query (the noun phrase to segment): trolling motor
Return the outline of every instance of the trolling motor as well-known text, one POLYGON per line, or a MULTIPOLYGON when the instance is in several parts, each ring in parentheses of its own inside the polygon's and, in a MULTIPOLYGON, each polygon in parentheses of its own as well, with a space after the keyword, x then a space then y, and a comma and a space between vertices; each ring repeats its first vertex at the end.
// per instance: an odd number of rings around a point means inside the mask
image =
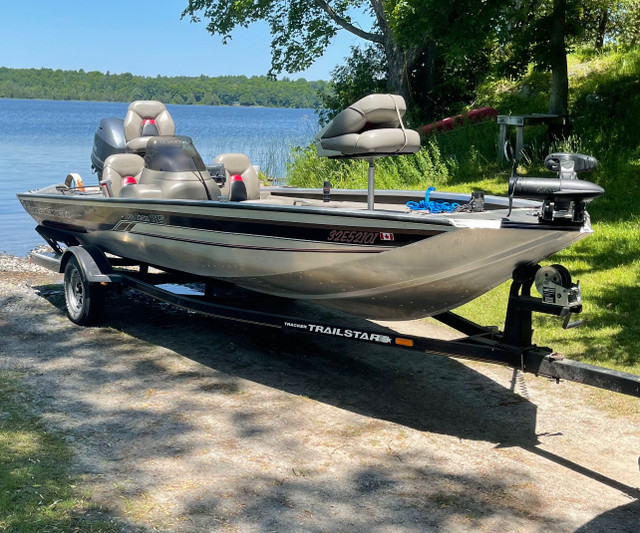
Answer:
POLYGON ((578 173, 593 171, 599 164, 595 158, 584 154, 554 153, 546 157, 544 163, 547 169, 556 172, 557 178, 520 177, 515 175, 515 166, 509 181, 509 198, 519 197, 542 200, 542 207, 539 214, 540 222, 551 223, 557 220, 565 222, 569 218, 573 223, 584 224, 586 204, 604 193, 604 189, 594 183, 578 179, 578 173))

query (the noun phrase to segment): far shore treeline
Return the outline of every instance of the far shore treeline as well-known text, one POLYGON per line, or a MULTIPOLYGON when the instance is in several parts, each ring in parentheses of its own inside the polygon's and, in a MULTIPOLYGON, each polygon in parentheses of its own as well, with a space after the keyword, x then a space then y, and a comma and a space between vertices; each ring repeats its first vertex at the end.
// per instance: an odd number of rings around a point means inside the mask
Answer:
POLYGON ((166 77, 162 76, 152 77, 137 76, 129 73, 117 74, 68 70, 38 69, 19 69, 0 67, 0 98, 129 102, 142 99, 151 99, 174 104, 228 105, 297 108, 317 108, 320 104, 319 93, 327 91, 329 83, 322 81, 308 81, 303 78, 295 80, 287 79, 273 80, 263 76, 228 76, 210 77, 202 75, 197 77, 166 77))

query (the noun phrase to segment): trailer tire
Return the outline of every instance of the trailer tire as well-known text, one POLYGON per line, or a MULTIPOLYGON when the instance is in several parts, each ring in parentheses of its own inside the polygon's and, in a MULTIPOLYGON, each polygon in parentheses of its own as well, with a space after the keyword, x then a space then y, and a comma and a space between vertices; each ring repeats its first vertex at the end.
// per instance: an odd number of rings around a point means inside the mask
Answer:
POLYGON ((73 322, 78 325, 85 326, 93 325, 99 322, 103 314, 106 288, 102 285, 89 282, 86 277, 75 256, 72 256, 67 263, 64 272, 64 291, 67 317, 73 322))

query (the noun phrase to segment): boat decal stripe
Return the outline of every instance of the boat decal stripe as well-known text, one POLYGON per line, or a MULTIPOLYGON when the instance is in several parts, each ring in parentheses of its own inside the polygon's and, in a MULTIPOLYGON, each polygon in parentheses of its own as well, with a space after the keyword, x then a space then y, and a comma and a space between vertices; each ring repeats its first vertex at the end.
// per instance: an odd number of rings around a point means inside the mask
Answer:
POLYGON ((205 245, 230 248, 266 251, 309 253, 363 253, 367 254, 384 252, 389 250, 389 247, 374 247, 370 246, 366 247, 344 247, 344 246, 333 248, 305 248, 283 247, 245 245, 234 243, 215 242, 184 238, 139 231, 132 231, 133 234, 149 237, 189 243, 192 244, 205 245))
POLYGON ((391 247, 399 247, 441 234, 444 230, 432 229, 426 229, 420 232, 406 231, 398 227, 382 225, 380 227, 362 226, 323 225, 294 222, 293 223, 253 220, 249 221, 238 219, 230 220, 194 217, 184 217, 172 214, 166 217, 167 225, 196 229, 255 236, 265 236, 306 241, 325 242, 335 242, 370 245, 381 244, 391 247), (393 235, 393 239, 385 239, 382 235, 393 235), (336 240, 337 235, 341 235, 340 240, 336 240))

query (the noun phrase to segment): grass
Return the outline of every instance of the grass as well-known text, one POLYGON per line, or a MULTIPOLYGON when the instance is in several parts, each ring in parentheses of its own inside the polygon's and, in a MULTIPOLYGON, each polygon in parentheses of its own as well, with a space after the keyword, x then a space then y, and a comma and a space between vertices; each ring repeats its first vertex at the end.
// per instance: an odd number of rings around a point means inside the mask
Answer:
MULTIPOLYGON (((585 324, 580 328, 566 331, 559 328, 557 320, 544 316, 536 316, 534 341, 558 349, 573 359, 640 374, 640 356, 635 348, 640 344, 640 327, 636 318, 640 311, 640 213, 636 205, 640 197, 640 133, 634 121, 640 111, 640 100, 636 95, 640 70, 640 49, 611 49, 601 54, 580 51, 569 57, 570 79, 570 107, 573 120, 573 133, 566 142, 554 144, 539 136, 532 144, 539 149, 530 151, 533 162, 528 171, 537 171, 544 152, 565 151, 588 153, 599 159, 599 169, 585 178, 596 182, 605 188, 605 195, 591 204, 589 210, 593 221, 594 235, 557 254, 549 261, 564 264, 581 283, 583 290, 585 324)), ((461 308, 461 313, 470 318, 482 317, 487 323, 499 323, 504 317, 504 303, 508 289, 506 285, 461 308)), ((540 112, 544 109, 529 107, 539 105, 540 93, 534 94, 529 102, 523 98, 517 86, 511 86, 506 91, 495 93, 493 103, 502 113, 504 108, 513 113, 540 112)), ((541 74, 532 74, 522 82, 529 87, 548 87, 539 83, 541 74)))
MULTIPOLYGON (((427 143, 420 152, 414 155, 395 158, 381 158, 376 163, 376 187, 383 189, 423 189, 427 184, 444 185, 451 180, 451 168, 455 168, 455 160, 445 161, 437 142, 433 141, 427 143)), ((333 188, 366 188, 368 162, 361 160, 332 160, 325 158, 317 158, 314 146, 294 149, 294 161, 287 165, 287 184, 299 187, 321 187, 324 180, 329 180, 333 188)))
MULTIPOLYGON (((569 57, 570 107, 573 129, 571 136, 560 142, 548 138, 546 127, 525 128, 526 155, 518 171, 524 175, 540 175, 544 170, 542 162, 547 154, 556 151, 580 152, 596 156, 600 168, 584 178, 604 186, 606 193, 589 206, 595 234, 558 254, 544 264, 561 263, 582 283, 584 304, 583 327, 564 331, 556 318, 536 316, 534 342, 552 347, 573 359, 640 374, 640 326, 636 317, 640 315, 640 209, 640 129, 636 123, 640 112, 640 48, 625 49, 611 48, 599 53, 580 49, 569 57)), ((493 194, 505 194, 510 170, 507 163, 500 166, 496 163, 498 127, 494 121, 467 126, 428 138, 417 156, 396 158, 396 163, 381 159, 376 168, 377 188, 420 189, 435 185, 439 190, 460 191, 481 190, 493 194)), ((479 89, 475 106, 493 105, 503 115, 547 112, 550 75, 532 71, 520 81, 492 80, 479 89)), ((293 185, 319 187, 326 178, 336 187, 366 188, 366 164, 362 162, 336 162, 317 158, 312 148, 299 152, 289 169, 288 180, 293 185)), ((483 324, 503 325, 508 287, 506 283, 458 310, 464 316, 483 324)))
POLYGON ((70 473, 71 453, 62 437, 46 429, 38 417, 30 413, 29 400, 18 375, 4 371, 0 375, 0 531, 9 531, 17 533, 68 532, 74 531, 91 532, 109 532, 117 530, 109 521, 101 519, 95 509, 76 492, 76 480, 70 473))

